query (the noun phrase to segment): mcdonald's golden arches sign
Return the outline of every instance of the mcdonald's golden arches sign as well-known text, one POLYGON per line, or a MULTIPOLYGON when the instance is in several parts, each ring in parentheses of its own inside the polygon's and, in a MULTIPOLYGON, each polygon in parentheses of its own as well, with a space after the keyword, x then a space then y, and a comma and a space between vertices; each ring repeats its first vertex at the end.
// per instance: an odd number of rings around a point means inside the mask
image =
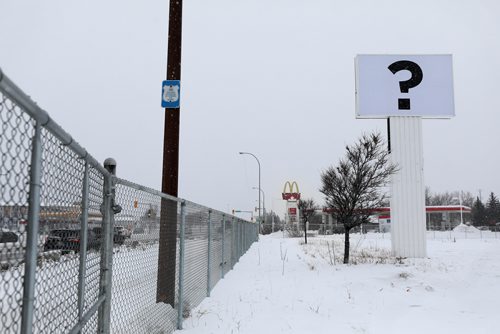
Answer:
POLYGON ((296 181, 287 181, 284 186, 282 197, 285 200, 291 201, 300 199, 300 194, 298 185, 296 181))

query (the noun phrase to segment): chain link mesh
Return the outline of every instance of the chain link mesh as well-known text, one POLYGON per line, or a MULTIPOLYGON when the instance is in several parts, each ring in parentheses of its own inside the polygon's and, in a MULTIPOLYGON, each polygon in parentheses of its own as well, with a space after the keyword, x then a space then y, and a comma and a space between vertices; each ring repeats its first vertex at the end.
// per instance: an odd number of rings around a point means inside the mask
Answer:
POLYGON ((185 252, 184 261, 185 259, 184 272, 184 289, 183 316, 186 317, 191 313, 191 309, 199 304, 207 295, 207 282, 208 278, 207 274, 208 262, 208 227, 209 209, 192 203, 186 203, 185 208, 185 234, 184 238, 185 252))
MULTIPOLYGON (((36 124, 47 116, 37 114, 36 105, 20 91, 13 95, 6 95, 4 77, 0 77, 0 228, 0 333, 7 333, 144 333, 170 333, 182 326, 182 321, 210 292, 219 280, 227 273, 256 238, 256 226, 230 215, 193 203, 164 195, 158 192, 117 178, 108 173, 80 148, 63 139, 69 136, 56 126, 41 126, 41 131, 35 131, 36 124), (37 144, 41 147, 40 174, 31 165, 37 144), (32 291, 35 299, 27 301, 23 296, 26 291, 32 291), (40 195, 35 200, 28 194, 39 187, 40 195), (26 260, 32 255, 37 259, 34 267, 26 260), (112 224, 110 233, 105 223, 110 214, 112 224), (16 103, 9 96, 21 99, 23 103, 16 103), (105 313, 105 305, 110 305, 111 312, 105 313), (29 110, 24 110, 17 105, 30 106, 29 110), (29 221, 38 214, 38 221, 29 221), (112 263, 110 267, 107 261, 110 255, 112 263), (114 190, 108 187, 115 183, 114 190), (111 315, 109 322, 105 314, 111 315), (105 240, 111 240, 107 247, 105 240)), ((13 85, 6 91, 19 90, 13 85)))
POLYGON ((20 331, 21 323, 21 312, 23 289, 24 262, 26 239, 25 227, 27 219, 29 183, 29 163, 31 159, 31 138, 34 132, 33 120, 4 95, 0 93, 0 120, 1 124, 0 143, 1 162, 0 167, 0 262, 0 309, 1 313, 0 326, 2 333, 16 333, 20 331))
POLYGON ((211 241, 211 246, 209 251, 211 252, 210 275, 211 278, 210 283, 211 284, 210 289, 212 290, 216 284, 221 278, 221 269, 222 263, 221 259, 222 253, 222 244, 221 240, 222 232, 222 214, 219 212, 213 212, 212 215, 211 228, 212 226, 211 241))
POLYGON ((35 310, 33 331, 41 333, 51 333, 68 331, 78 322, 78 315, 77 294, 79 271, 79 251, 82 231, 80 225, 82 195, 83 163, 74 153, 64 146, 49 132, 42 129, 42 166, 40 212, 40 230, 45 241, 44 248, 48 256, 40 259, 38 264, 35 287, 35 310))
MULTIPOLYGON (((156 302, 159 244, 161 198, 155 195, 118 184, 116 188, 116 203, 122 207, 121 213, 115 215, 115 228, 118 232, 124 230, 124 238, 115 241, 119 244, 115 247, 113 257, 113 268, 111 329, 113 333, 158 333, 175 329, 175 312, 170 305, 156 302)), ((175 202, 175 207, 179 206, 175 202)))

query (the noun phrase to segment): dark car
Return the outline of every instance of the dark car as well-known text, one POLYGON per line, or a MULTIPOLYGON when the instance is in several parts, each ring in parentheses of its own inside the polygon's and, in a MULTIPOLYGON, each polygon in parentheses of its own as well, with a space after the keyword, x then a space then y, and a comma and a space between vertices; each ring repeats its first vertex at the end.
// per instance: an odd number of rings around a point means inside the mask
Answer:
MULTIPOLYGON (((80 250, 81 236, 81 230, 63 229, 49 231, 50 232, 44 244, 44 251, 55 250, 69 251, 73 251, 77 252, 80 250)), ((95 248, 99 248, 100 242, 99 238, 95 234, 92 230, 88 230, 87 235, 87 249, 95 248)))
MULTIPOLYGON (((120 231, 116 226, 114 229, 113 238, 113 242, 116 244, 122 245, 124 242, 126 237, 120 233, 120 231)), ((101 240, 102 240, 102 227, 95 227, 94 226, 93 231, 98 239, 101 240)))

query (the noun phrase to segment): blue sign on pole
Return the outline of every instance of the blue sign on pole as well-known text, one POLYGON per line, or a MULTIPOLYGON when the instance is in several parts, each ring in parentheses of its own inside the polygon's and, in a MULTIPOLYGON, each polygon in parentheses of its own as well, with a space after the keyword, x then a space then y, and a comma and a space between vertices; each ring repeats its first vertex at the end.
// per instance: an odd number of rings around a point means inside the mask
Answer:
POLYGON ((162 108, 180 108, 180 80, 164 80, 162 86, 162 108))

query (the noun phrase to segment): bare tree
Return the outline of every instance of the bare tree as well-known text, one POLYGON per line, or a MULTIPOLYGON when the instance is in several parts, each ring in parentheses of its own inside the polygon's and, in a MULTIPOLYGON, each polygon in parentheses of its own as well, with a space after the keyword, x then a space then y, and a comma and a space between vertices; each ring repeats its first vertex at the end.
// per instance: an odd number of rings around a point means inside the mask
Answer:
POLYGON ((431 204, 432 202, 432 194, 430 188, 431 187, 426 186, 425 189, 425 205, 433 205, 431 204))
POLYGON ((444 193, 440 193, 432 194, 434 193, 429 193, 429 205, 439 206, 446 205, 450 205, 457 204, 456 201, 457 196, 454 195, 454 193, 448 192, 442 192, 444 193))
POLYGON ((456 191, 448 192, 448 191, 441 193, 432 193, 429 187, 426 187, 426 205, 433 205, 437 206, 442 205, 454 205, 458 204, 461 199, 462 205, 471 207, 473 206, 475 198, 470 192, 466 191, 464 192, 460 191, 456 191))
POLYGON ((332 210, 334 218, 344 226, 345 236, 344 264, 349 262, 349 233, 352 228, 368 222, 373 209, 382 206, 386 198, 385 193, 380 189, 388 184, 390 176, 397 171, 397 167, 389 162, 389 154, 385 149, 384 142, 380 133, 364 134, 355 144, 346 147, 346 156, 339 160, 338 166, 332 166, 322 173, 322 186, 320 190, 325 196, 326 203, 332 210))
POLYGON ((461 192, 461 197, 462 205, 467 206, 471 208, 473 207, 475 201, 475 197, 474 196, 471 192, 467 191, 463 191, 465 192, 461 192))
POLYGON ((307 223, 310 222, 315 215, 316 204, 312 198, 308 199, 300 200, 298 204, 298 208, 304 224, 304 228, 305 244, 307 244, 307 223))

